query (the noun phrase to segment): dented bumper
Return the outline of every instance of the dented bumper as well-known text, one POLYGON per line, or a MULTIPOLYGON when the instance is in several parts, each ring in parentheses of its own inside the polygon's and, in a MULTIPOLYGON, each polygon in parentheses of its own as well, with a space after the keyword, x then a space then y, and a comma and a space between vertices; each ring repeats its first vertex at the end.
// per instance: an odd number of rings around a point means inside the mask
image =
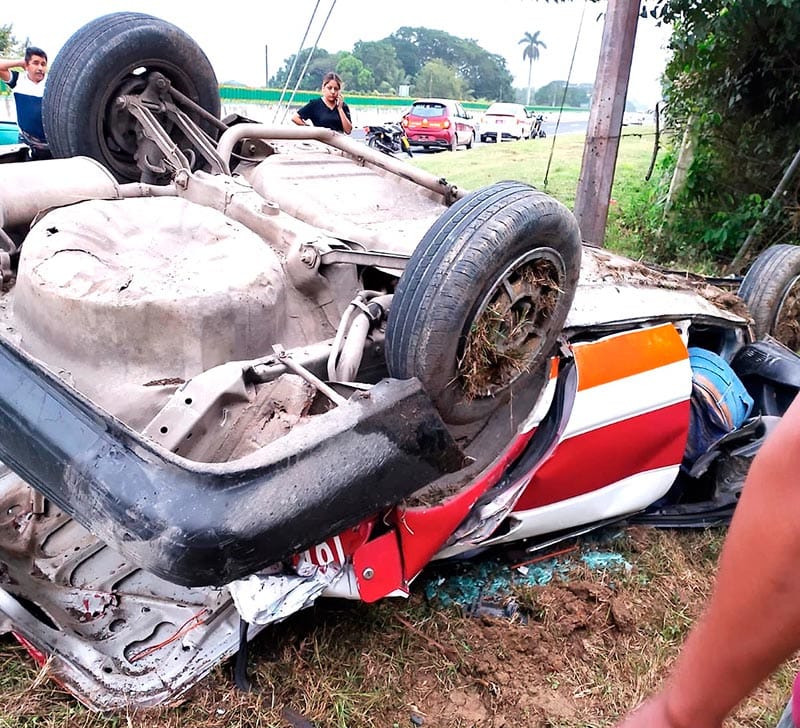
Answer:
POLYGON ((384 380, 367 392, 289 432, 285 437, 240 460, 217 464, 198 463, 173 455, 102 411, 7 340, 0 338, 0 459, 72 518, 143 568, 171 582, 187 586, 221 585, 242 577, 314 545, 390 505, 463 464, 464 458, 417 381, 384 380))

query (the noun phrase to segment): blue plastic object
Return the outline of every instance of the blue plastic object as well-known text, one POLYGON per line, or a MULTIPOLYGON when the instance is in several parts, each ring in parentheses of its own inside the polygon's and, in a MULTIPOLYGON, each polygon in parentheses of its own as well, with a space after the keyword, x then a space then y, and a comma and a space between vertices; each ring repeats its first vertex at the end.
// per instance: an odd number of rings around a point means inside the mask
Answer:
POLYGON ((7 121, 0 121, 0 145, 9 145, 18 143, 19 133, 19 128, 15 122, 7 121))

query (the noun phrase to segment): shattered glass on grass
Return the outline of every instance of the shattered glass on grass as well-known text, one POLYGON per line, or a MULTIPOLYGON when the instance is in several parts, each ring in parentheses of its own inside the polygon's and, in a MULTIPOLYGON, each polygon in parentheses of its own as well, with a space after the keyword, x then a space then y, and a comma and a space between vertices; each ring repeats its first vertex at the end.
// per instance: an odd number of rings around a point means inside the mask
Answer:
POLYGON ((581 563, 592 571, 630 571, 632 565, 620 554, 608 548, 618 534, 598 542, 585 544, 585 550, 575 546, 567 551, 559 548, 550 559, 544 554, 530 554, 515 561, 503 555, 486 555, 466 561, 452 561, 433 565, 422 585, 427 601, 448 608, 456 606, 467 616, 490 616, 525 620, 513 595, 515 586, 544 586, 556 578, 567 581, 572 570, 581 563))

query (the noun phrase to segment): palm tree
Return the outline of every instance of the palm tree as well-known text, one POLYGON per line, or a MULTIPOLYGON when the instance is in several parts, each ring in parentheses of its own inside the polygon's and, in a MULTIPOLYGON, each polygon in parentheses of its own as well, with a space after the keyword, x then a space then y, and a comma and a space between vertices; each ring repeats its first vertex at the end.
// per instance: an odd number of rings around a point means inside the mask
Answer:
POLYGON ((523 60, 527 59, 529 63, 526 106, 530 105, 531 89, 531 80, 532 66, 533 62, 539 59, 540 55, 540 48, 547 48, 546 44, 538 38, 541 31, 537 31, 532 34, 528 32, 525 33, 523 38, 519 41, 519 44, 525 44, 523 51, 523 60))

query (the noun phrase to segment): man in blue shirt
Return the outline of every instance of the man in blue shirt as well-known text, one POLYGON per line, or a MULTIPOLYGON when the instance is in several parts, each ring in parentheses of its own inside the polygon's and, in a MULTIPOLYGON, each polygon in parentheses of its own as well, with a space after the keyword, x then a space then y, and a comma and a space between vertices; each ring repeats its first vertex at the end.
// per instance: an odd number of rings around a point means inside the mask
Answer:
POLYGON ((26 48, 24 59, 0 61, 0 78, 13 90, 17 114, 17 123, 20 129, 19 141, 31 149, 31 159, 49 159, 51 155, 45 136, 42 119, 42 101, 46 82, 47 56, 42 49, 35 47, 26 48), (24 72, 14 70, 22 68, 24 72))

